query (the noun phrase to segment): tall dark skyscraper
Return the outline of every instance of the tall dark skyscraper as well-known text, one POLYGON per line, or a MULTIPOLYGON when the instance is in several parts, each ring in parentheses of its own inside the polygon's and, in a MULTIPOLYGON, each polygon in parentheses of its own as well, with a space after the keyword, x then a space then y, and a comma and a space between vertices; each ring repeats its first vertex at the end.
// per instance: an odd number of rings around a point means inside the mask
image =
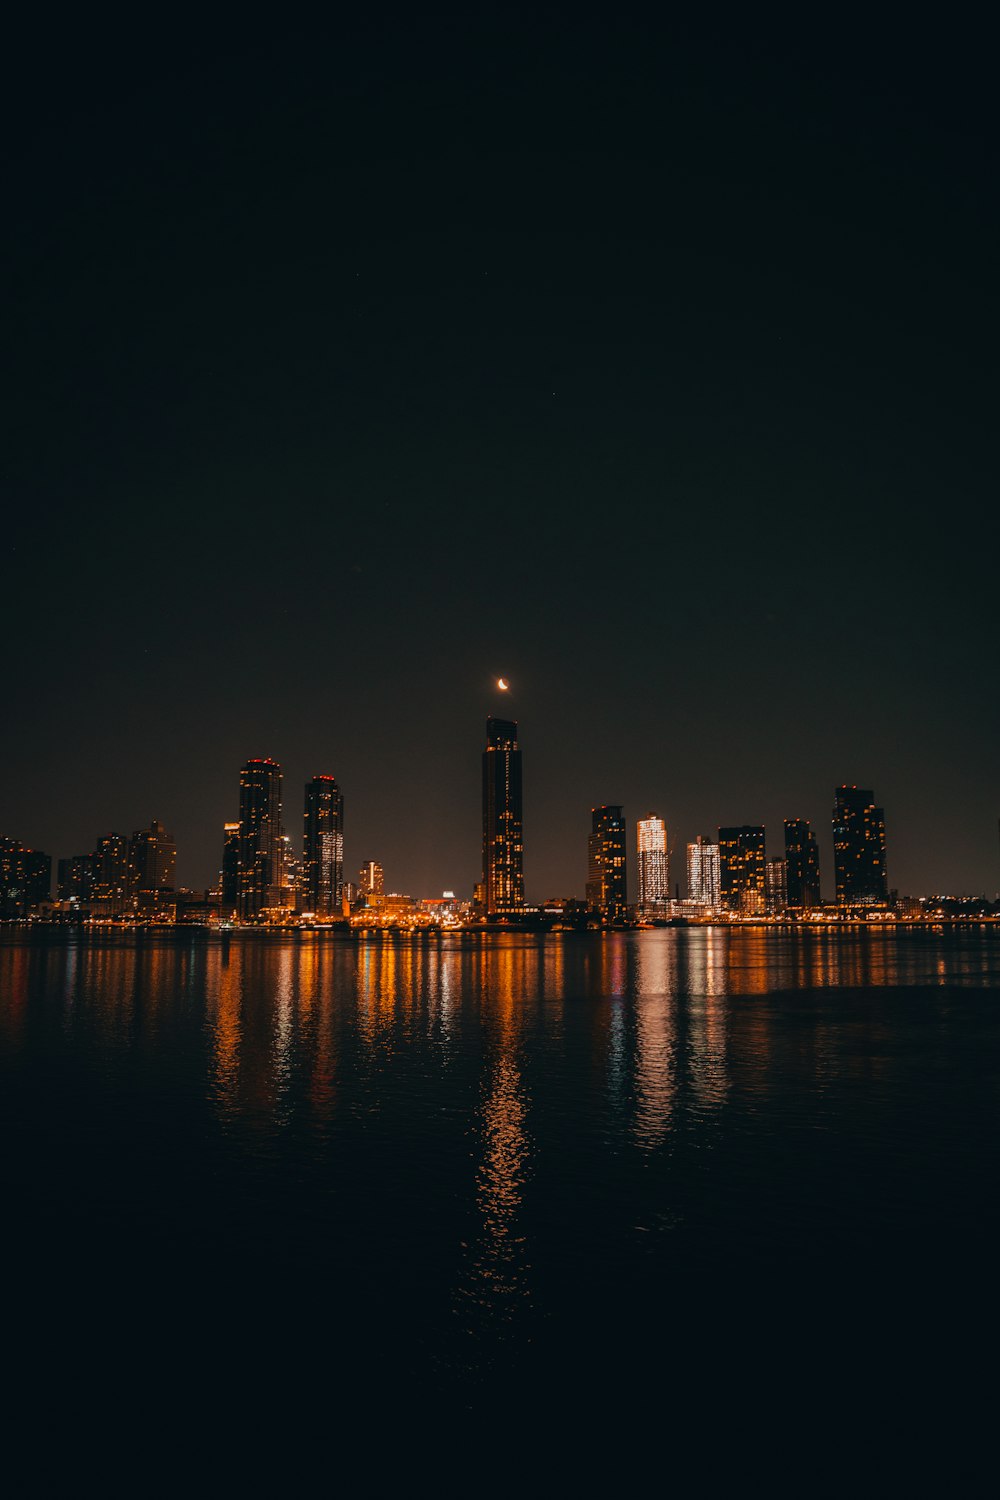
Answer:
POLYGON ((517 745, 517 722, 491 718, 487 718, 487 740, 482 759, 483 781, 483 876, 487 918, 516 914, 524 907, 522 782, 521 753, 517 745))
POLYGON ((821 905, 819 852, 818 842, 811 830, 809 821, 804 819, 785 819, 784 827, 787 897, 788 908, 795 910, 809 910, 821 905))
POLYGON ((592 831, 588 839, 588 864, 587 905, 605 921, 616 922, 624 921, 627 914, 625 827, 622 807, 618 805, 606 805, 592 809, 592 831))
POLYGON ((720 900, 723 906, 742 915, 759 915, 765 911, 766 883, 765 830, 761 825, 742 825, 719 829, 720 900))
POLYGON ((68 901, 73 899, 87 903, 91 899, 95 877, 95 854, 87 853, 58 860, 58 879, 57 892, 59 900, 68 901))
POLYGON ((304 887, 302 898, 306 909, 323 916, 340 916, 342 911, 343 883, 343 845, 344 813, 343 796, 334 777, 329 775, 317 775, 305 785, 305 801, 303 852, 303 869, 304 887))
POLYGON ((240 772, 240 855, 238 912, 241 921, 254 921, 265 909, 280 907, 283 901, 281 870, 281 769, 279 764, 269 758, 249 760, 240 772))
POLYGON ((887 884, 884 810, 874 805, 873 790, 843 785, 834 791, 833 832, 837 903, 844 905, 870 905, 886 902, 888 894, 887 884))
POLYGON ((224 917, 229 918, 238 910, 240 885, 240 853, 241 841, 240 832, 241 826, 239 822, 226 822, 224 826, 223 848, 220 881, 221 912, 224 917))

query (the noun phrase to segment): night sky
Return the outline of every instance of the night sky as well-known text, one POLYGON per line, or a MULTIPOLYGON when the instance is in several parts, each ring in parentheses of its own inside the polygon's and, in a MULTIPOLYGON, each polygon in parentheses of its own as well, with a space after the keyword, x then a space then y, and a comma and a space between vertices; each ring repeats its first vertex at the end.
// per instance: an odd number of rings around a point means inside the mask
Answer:
POLYGON ((994 83, 987 41, 942 12, 938 32, 876 27, 863 12, 688 22, 473 6, 421 16, 382 9, 319 29, 210 28, 164 12, 161 31, 119 17, 58 30, 50 18, 8 34, 4 102, 4 692, 0 832, 63 856, 160 817, 176 834, 182 884, 213 883, 243 760, 270 754, 284 765, 286 828, 300 842, 305 777, 332 771, 346 794, 346 874, 378 857, 391 890, 469 893, 480 872, 480 755, 488 711, 519 718, 525 777, 525 873, 529 899, 583 893, 591 805, 621 801, 630 822, 652 809, 667 818, 681 882, 683 842, 722 823, 765 822, 776 853, 785 816, 810 817, 820 838, 824 894, 832 896, 831 789, 842 780, 872 786, 886 810, 889 884, 905 892, 997 890, 1000 736, 996 675, 997 198, 987 133, 994 83))

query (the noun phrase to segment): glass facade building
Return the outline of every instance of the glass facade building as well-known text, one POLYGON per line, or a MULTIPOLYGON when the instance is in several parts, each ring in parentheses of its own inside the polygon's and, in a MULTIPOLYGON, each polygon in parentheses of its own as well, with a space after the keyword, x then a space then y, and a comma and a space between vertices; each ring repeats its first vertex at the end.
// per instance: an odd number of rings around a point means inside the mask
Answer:
POLYGON ((220 876, 221 909, 224 916, 234 914, 237 910, 239 902, 240 878, 240 851, 241 843, 240 832, 241 826, 239 822, 226 822, 224 826, 222 862, 220 876))
POLYGON ((611 923, 624 921, 627 915, 627 889, 625 835, 625 823, 621 805, 603 805, 592 810, 592 831, 588 840, 588 863, 587 904, 603 921, 611 923))
POLYGON ((302 875, 303 884, 302 899, 307 909, 320 916, 341 916, 343 899, 344 805, 342 793, 333 775, 317 775, 305 785, 305 800, 302 875))
POLYGON ((651 813, 637 823, 637 861, 638 913, 640 920, 649 921, 667 918, 670 910, 670 879, 667 831, 664 820, 651 813))
POLYGON ((761 825, 743 825, 719 829, 720 903, 729 910, 744 916, 758 915, 764 913, 766 904, 765 849, 765 828, 761 825))
POLYGON ((520 913, 524 905, 522 781, 521 751, 518 746, 516 722, 491 717, 487 718, 487 742, 482 758, 483 870, 486 917, 491 918, 520 913))
POLYGON ((784 827, 787 897, 788 908, 795 910, 811 910, 821 905, 819 849, 815 835, 811 831, 809 820, 803 819, 785 819, 784 827))
POLYGON ((710 837, 700 836, 687 845, 687 887, 689 899, 715 911, 720 905, 720 880, 719 847, 718 842, 710 837))
POLYGON ((843 785, 834 791, 833 835, 837 903, 843 905, 874 905, 886 903, 888 897, 887 883, 884 810, 874 804, 873 790, 843 785))
POLYGON ((281 769, 279 764, 269 758, 249 760, 240 772, 240 845, 238 913, 241 921, 256 921, 266 909, 281 906, 283 901, 281 861, 281 769))

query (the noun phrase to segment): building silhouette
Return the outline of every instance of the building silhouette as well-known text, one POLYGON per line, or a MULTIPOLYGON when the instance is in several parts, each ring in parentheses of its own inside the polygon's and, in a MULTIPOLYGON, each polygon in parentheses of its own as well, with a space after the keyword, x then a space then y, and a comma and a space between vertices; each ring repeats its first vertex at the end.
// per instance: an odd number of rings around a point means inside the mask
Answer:
POLYGON ((648 921, 667 918, 670 908, 670 876, 666 826, 664 820, 651 813, 637 823, 637 859, 638 915, 641 920, 648 921))
POLYGON ((698 836, 695 840, 687 844, 687 887, 689 899, 713 910, 720 906, 720 871, 718 842, 710 837, 698 836))
POLYGON ((342 793, 333 775, 317 775, 306 783, 302 867, 302 899, 307 909, 321 916, 341 916, 343 903, 344 807, 342 793))
POLYGON ((172 893, 175 885, 176 847, 173 837, 160 822, 154 819, 149 828, 135 831, 130 839, 128 880, 129 898, 133 907, 149 907, 159 905, 167 893, 172 893))
POLYGON ((375 860, 367 860, 359 872, 359 891, 362 897, 374 896, 382 897, 385 893, 383 864, 375 860))
POLYGON ((95 857, 93 853, 86 853, 59 859, 57 869, 57 896, 60 901, 69 901, 88 902, 92 899, 95 876, 95 857))
POLYGON ((819 851, 818 842, 811 830, 809 821, 804 819, 785 819, 784 824, 787 900, 788 908, 794 910, 808 910, 821 906, 819 851))
POLYGON ((92 889, 92 901, 99 903, 105 915, 122 915, 126 909, 129 886, 129 840, 122 834, 110 833, 99 838, 94 854, 94 875, 92 889))
POLYGON ((281 859, 281 769, 279 764, 269 758, 249 760, 240 771, 240 842, 238 914, 241 921, 256 921, 268 909, 281 906, 283 902, 281 859))
POLYGON ((719 829, 720 901, 725 908, 742 915, 758 915, 764 912, 766 903, 765 854, 765 828, 760 825, 742 825, 719 829))
POLYGON ((0 837, 0 918, 18 918, 26 916, 32 909, 51 897, 51 855, 28 848, 15 839, 0 837))
POLYGON ((485 915, 489 918, 520 914, 524 905, 522 781, 521 753, 518 747, 516 722, 491 717, 487 719, 485 748, 482 758, 483 882, 485 889, 485 915))
POLYGON ((606 922, 620 922, 625 920, 627 913, 627 900, 625 826, 622 807, 618 805, 603 805, 592 810, 592 831, 588 839, 588 862, 587 905, 606 922))
POLYGON ((843 905, 871 905, 885 903, 888 897, 887 884, 884 810, 874 805, 873 790, 843 785, 834 790, 833 835, 837 903, 843 905))
POLYGON ((222 861, 220 873, 220 886, 221 910, 223 915, 236 913, 239 905, 240 871, 241 826, 239 822, 228 822, 224 824, 222 861))

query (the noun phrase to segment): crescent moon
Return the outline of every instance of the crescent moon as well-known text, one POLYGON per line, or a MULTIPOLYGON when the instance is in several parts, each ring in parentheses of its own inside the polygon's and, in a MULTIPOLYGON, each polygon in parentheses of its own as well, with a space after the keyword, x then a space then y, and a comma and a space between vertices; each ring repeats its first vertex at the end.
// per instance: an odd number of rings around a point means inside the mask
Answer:
POLYGON ((505 691, 509 689, 509 685, 505 678, 501 677, 498 680, 497 685, 499 689, 505 691))

